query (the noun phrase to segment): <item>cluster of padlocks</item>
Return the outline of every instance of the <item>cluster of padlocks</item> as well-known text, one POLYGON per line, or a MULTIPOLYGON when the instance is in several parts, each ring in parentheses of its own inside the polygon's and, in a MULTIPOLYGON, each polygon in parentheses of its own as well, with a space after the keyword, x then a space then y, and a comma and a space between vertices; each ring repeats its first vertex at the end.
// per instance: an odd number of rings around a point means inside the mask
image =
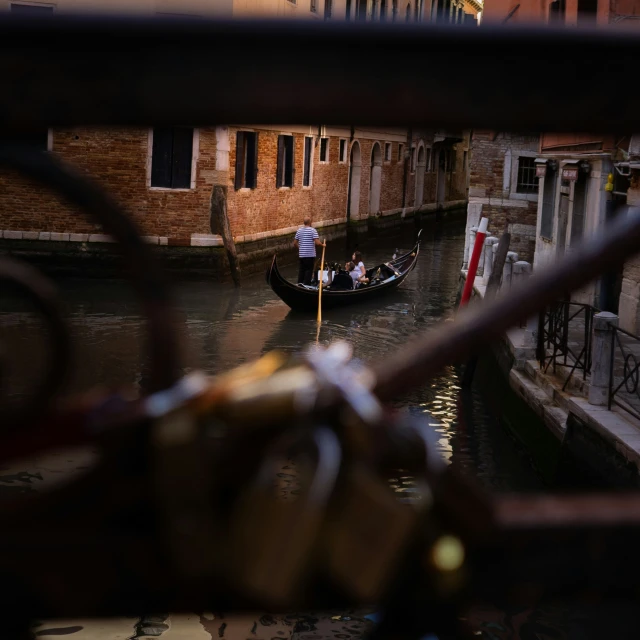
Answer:
POLYGON ((194 376, 184 379, 181 389, 147 397, 147 413, 156 416, 153 436, 158 505, 165 513, 166 531, 176 570, 194 577, 220 573, 243 595, 266 607, 293 607, 309 600, 319 584, 326 584, 352 602, 376 602, 387 592, 415 536, 432 539, 434 568, 449 573, 461 570, 464 554, 456 538, 424 529, 433 503, 432 490, 445 466, 436 453, 427 422, 406 414, 386 411, 371 392, 374 381, 370 370, 352 360, 349 346, 337 342, 327 349, 311 348, 296 360, 288 361, 274 353, 212 381, 194 376), (399 470, 415 478, 410 498, 394 492, 387 480, 399 470), (278 477, 293 476, 295 487, 279 491, 278 477))

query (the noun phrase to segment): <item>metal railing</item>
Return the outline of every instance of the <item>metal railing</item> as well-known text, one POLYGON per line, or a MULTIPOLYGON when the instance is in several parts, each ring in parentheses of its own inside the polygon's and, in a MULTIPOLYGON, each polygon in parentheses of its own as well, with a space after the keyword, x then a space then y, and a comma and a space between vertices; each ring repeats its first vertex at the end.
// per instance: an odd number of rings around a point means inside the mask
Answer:
POLYGON ((538 358, 540 362, 540 368, 545 374, 552 364, 554 374, 558 365, 571 369, 561 389, 565 390, 575 370, 582 371, 583 381, 591 369, 591 344, 593 316, 600 311, 591 305, 567 301, 559 301, 541 311, 538 336, 538 358))
POLYGON ((609 388, 608 405, 609 411, 614 403, 635 417, 640 419, 640 393, 638 388, 640 379, 640 337, 615 326, 611 326, 612 338, 609 379, 609 388))

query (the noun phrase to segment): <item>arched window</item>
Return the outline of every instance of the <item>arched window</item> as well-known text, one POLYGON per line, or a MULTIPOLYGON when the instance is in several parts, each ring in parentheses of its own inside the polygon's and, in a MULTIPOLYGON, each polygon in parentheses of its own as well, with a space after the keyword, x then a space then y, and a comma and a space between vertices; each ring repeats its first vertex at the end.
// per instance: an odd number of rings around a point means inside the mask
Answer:
POLYGON ((411 6, 409 3, 406 8, 406 10, 405 21, 408 22, 411 20, 411 6))
POLYGON ((392 0, 392 21, 396 21, 398 12, 398 0, 392 0))
POLYGON ((380 21, 385 21, 386 19, 387 5, 387 0, 381 0, 380 9, 380 21))

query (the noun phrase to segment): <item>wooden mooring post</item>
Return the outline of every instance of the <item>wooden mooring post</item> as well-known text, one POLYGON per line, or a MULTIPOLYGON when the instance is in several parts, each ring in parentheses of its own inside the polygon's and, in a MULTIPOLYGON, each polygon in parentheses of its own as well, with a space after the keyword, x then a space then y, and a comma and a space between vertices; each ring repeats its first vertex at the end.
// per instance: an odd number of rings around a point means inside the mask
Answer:
POLYGON ((227 212, 227 187, 222 185, 214 185, 211 200, 210 214, 211 220, 211 227, 219 229, 221 234, 229 263, 232 278, 236 287, 240 287, 240 269, 235 245, 232 234, 227 212))

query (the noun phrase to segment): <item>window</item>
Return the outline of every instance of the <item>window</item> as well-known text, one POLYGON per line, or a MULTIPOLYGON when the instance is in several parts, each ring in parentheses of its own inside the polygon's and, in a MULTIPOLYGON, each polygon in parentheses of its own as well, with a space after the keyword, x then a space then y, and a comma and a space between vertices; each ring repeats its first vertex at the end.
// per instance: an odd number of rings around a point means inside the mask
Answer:
POLYGON ((27 151, 31 152, 36 151, 45 152, 51 149, 50 144, 50 132, 46 128, 37 132, 16 136, 9 136, 0 138, 0 147, 5 146, 9 146, 21 151, 27 151))
POLYGON ((367 15, 367 0, 357 0, 357 19, 361 21, 366 21, 367 15))
POLYGON ((463 172, 466 172, 467 170, 468 151, 464 151, 463 156, 463 172))
POLYGON ((321 138, 320 143, 320 162, 325 163, 329 161, 329 138, 321 138))
POLYGON ((425 169, 426 173, 431 171, 432 157, 432 149, 427 147, 426 152, 426 162, 425 169))
POLYGON ((345 163, 346 161, 346 140, 344 139, 340 139, 339 144, 339 162, 341 163, 345 163))
MULTIPOLYGON (((450 151, 450 170, 452 173, 456 172, 457 158, 457 153, 455 149, 454 149, 450 151)), ((534 171, 535 173, 535 168, 534 171)))
POLYGON ((15 3, 11 3, 10 7, 11 13, 35 15, 39 16, 51 14, 54 12, 54 7, 45 5, 36 5, 15 3))
POLYGON ((411 151, 411 159, 410 168, 411 172, 415 172, 416 168, 416 148, 412 146, 411 151))
POLYGON ((538 192, 538 187, 539 179, 536 175, 535 160, 533 157, 519 157, 518 162, 516 193, 532 194, 538 192))
POLYGON ((332 0, 325 0, 324 11, 324 16, 325 20, 331 18, 332 12, 332 0))
POLYGON ((153 128, 153 137, 151 167, 151 187, 178 189, 187 189, 191 188, 194 129, 186 127, 153 128))
POLYGON ((347 21, 349 21, 351 18, 351 0, 346 0, 346 12, 345 16, 347 21))
POLYGON ((284 187, 293 187, 294 181, 294 139, 292 135, 278 135, 278 142, 277 172, 276 181, 277 188, 284 187))
POLYGON ((247 188, 252 189, 257 187, 258 156, 257 132, 238 131, 236 138, 236 152, 235 175, 235 189, 247 188))
POLYGON ((317 0, 310 0, 310 11, 316 13, 317 13, 317 0))
POLYGON ((401 143, 399 143, 398 148, 398 162, 402 162, 403 160, 403 151, 404 145, 401 143))
POLYGON ((304 140, 303 184, 304 187, 309 187, 311 184, 311 169, 312 165, 313 143, 313 137, 305 137, 304 140))
POLYGON ((381 0, 379 17, 380 21, 385 21, 387 16, 387 0, 381 0))
POLYGON ((385 161, 390 161, 391 159, 391 143, 385 143, 385 148, 384 157, 385 161))

